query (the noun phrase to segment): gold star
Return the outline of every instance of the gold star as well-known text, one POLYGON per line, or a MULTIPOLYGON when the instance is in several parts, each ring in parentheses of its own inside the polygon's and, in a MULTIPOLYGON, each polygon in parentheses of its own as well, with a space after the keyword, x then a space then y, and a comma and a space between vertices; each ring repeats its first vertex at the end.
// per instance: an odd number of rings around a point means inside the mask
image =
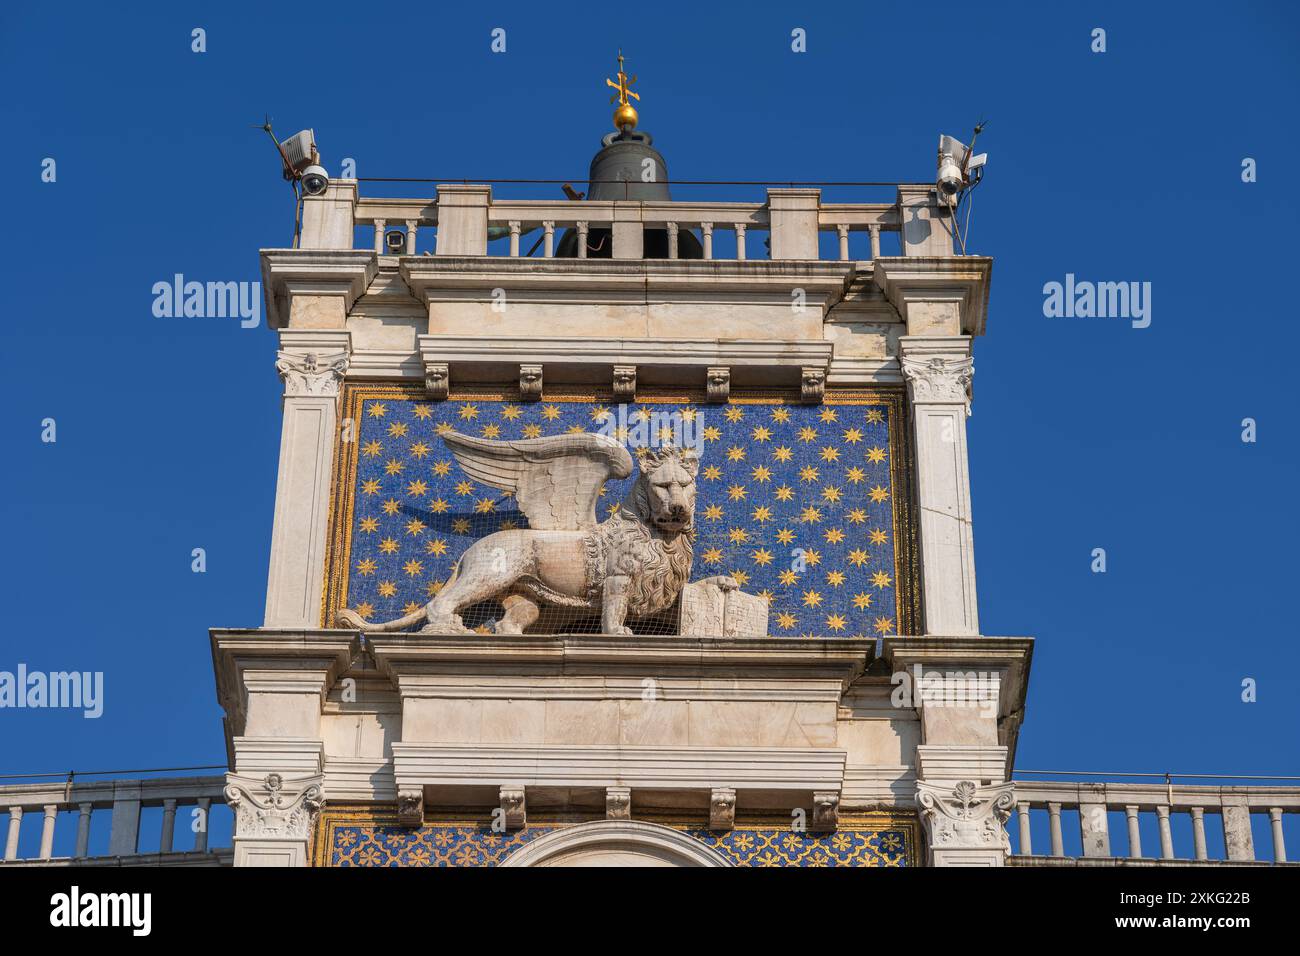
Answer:
POLYGON ((382 450, 381 443, 375 439, 363 445, 363 454, 369 457, 376 457, 380 455, 382 450))
POLYGON ((792 458, 793 453, 791 448, 787 446, 779 446, 773 449, 773 458, 779 462, 786 463, 792 458))
POLYGON ((869 532, 869 539, 872 544, 877 545, 881 545, 886 543, 889 538, 886 531, 878 529, 874 529, 869 532))
POLYGON ((704 512, 704 517, 708 520, 716 521, 721 519, 724 513, 721 506, 714 504, 707 506, 704 512))
POLYGON ((891 586, 892 580, 890 575, 883 571, 879 571, 872 573, 871 582, 879 588, 883 588, 891 586))
POLYGON ((390 538, 384 538, 379 545, 379 552, 386 554, 392 554, 397 553, 400 547, 396 539, 390 538))
POLYGON ((391 437, 400 438, 405 436, 408 430, 408 426, 404 423, 394 422, 388 427, 388 433, 391 437))
POLYGON ((556 405, 545 405, 541 410, 542 417, 549 421, 555 421, 561 417, 561 411, 556 405))
POLYGON ((474 509, 476 513, 485 514, 493 512, 495 507, 495 501, 488 498, 482 498, 477 501, 474 509))
POLYGON ((361 560, 357 564, 357 570, 360 575, 367 576, 373 574, 377 567, 377 563, 372 558, 366 558, 361 560))
POLYGON ((416 418, 423 420, 429 419, 432 415, 433 410, 431 406, 426 404, 422 404, 414 406, 413 413, 416 418))
POLYGON ((865 479, 865 470, 858 466, 853 466, 846 471, 846 477, 854 484, 859 483, 865 479))
POLYGON ((466 518, 458 518, 453 520, 452 527, 453 532, 459 534, 468 534, 470 531, 470 521, 466 518))
POLYGON ((777 500, 784 501, 792 500, 794 493, 792 488, 786 485, 782 485, 777 488, 774 493, 777 500))
POLYGON ((816 466, 806 465, 800 469, 800 480, 810 483, 816 481, 819 476, 819 471, 816 466))
POLYGON ((704 468, 704 476, 706 480, 718 480, 722 475, 721 469, 717 466, 711 465, 704 468))
POLYGON ((839 457, 839 450, 832 446, 824 446, 820 453, 821 460, 829 463, 838 461, 839 457))
POLYGON ((838 420, 836 410, 828 406, 824 406, 821 410, 820 415, 820 420, 825 423, 832 423, 838 420))
POLYGON ((862 610, 869 608, 872 602, 872 595, 860 592, 853 595, 853 603, 855 608, 862 610))
POLYGON ((771 509, 767 506, 759 506, 752 512, 752 520, 761 523, 772 519, 771 509))
POLYGON ((539 425, 530 423, 525 425, 522 430, 523 437, 528 438, 536 438, 541 436, 541 426, 539 425))
POLYGON ((603 422, 611 417, 611 411, 607 408, 603 406, 593 406, 590 410, 590 416, 594 422, 603 422))
POLYGON ((370 618, 374 613, 374 607, 366 601, 356 606, 356 613, 364 619, 370 618))
POLYGON ((798 436, 799 440, 806 443, 810 443, 816 440, 817 434, 816 430, 810 426, 804 426, 799 431, 798 436))
POLYGON ((790 544, 794 539, 794 532, 789 529, 783 528, 776 535, 778 542, 784 545, 790 544))
POLYGON ((383 581, 378 584, 377 589, 379 594, 384 597, 393 597, 396 593, 396 586, 394 582, 390 581, 383 581))
POLYGON ((404 571, 411 577, 417 576, 423 572, 423 567, 421 562, 413 558, 407 561, 403 566, 404 571))
POLYGON ((867 517, 865 509, 855 508, 848 512, 847 515, 848 520, 853 523, 858 524, 864 523, 867 517))
POLYGON ((742 420, 744 416, 743 410, 736 406, 732 405, 727 407, 724 412, 724 416, 728 422, 734 423, 742 420))
POLYGON ((431 447, 423 442, 419 442, 411 446, 410 450, 410 454, 419 460, 423 459, 432 451, 431 447))
POLYGON ((720 439, 721 435, 721 430, 715 426, 706 426, 703 430, 703 436, 705 440, 712 441, 716 441, 720 439))
POLYGON ((385 416, 387 410, 384 404, 375 402, 377 403, 371 403, 368 409, 368 413, 373 417, 377 418, 381 418, 385 416))
POLYGON ((854 565, 859 567, 866 563, 869 559, 868 553, 860 549, 855 549, 848 554, 848 560, 854 565))
POLYGON ((773 559, 772 553, 765 548, 761 548, 751 552, 751 557, 754 562, 761 566, 765 566, 771 563, 773 559))
POLYGON ((508 421, 513 421, 519 418, 523 413, 523 409, 517 405, 507 404, 501 409, 501 416, 508 421))
POLYGON ((814 523, 821 520, 821 513, 816 507, 808 506, 801 511, 799 522, 806 523, 814 523))
POLYGON ((400 510, 400 503, 395 499, 388 499, 383 502, 382 507, 384 513, 391 516, 397 514, 400 510))
POLYGON ((771 430, 765 426, 757 426, 751 431, 752 440, 760 442, 769 440, 771 436, 771 430))
POLYGON ((792 629, 797 625, 797 620, 794 614, 786 612, 777 613, 777 622, 779 627, 786 630, 792 629))
POLYGON ((443 477, 447 476, 451 470, 451 465, 449 461, 441 460, 434 464, 431 469, 436 476, 443 477))
POLYGON ((360 530, 367 533, 372 533, 378 530, 378 519, 373 517, 366 517, 361 520, 359 524, 360 530))
POLYGON ((702 557, 705 562, 711 564, 716 564, 722 560, 723 552, 719 549, 715 547, 707 549, 703 554, 702 557))
POLYGON ((815 590, 809 589, 804 592, 802 597, 803 605, 807 607, 816 607, 820 605, 823 599, 821 595, 815 590))
POLYGON ((844 629, 847 623, 846 619, 841 614, 833 614, 826 617, 826 626, 833 631, 840 631, 844 629))
POLYGON ((378 494, 380 490, 380 481, 377 479, 367 479, 362 482, 362 492, 368 495, 378 494))
POLYGON ((765 466, 759 465, 752 469, 751 475, 753 480, 762 483, 770 480, 771 476, 771 470, 765 466))
POLYGON ((412 536, 416 536, 422 533, 425 529, 424 523, 418 519, 413 518, 407 522, 405 529, 407 534, 412 536))
POLYGON ((845 581, 845 574, 840 571, 832 571, 827 573, 827 582, 832 586, 840 586, 845 581))
POLYGON ((855 428, 851 428, 844 431, 843 436, 845 443, 854 444, 862 440, 862 430, 855 428))
POLYGON ((410 482, 407 487, 407 492, 409 496, 416 497, 422 497, 428 493, 428 485, 421 479, 417 479, 410 482))
POLYGON ((473 490, 473 483, 464 479, 463 481, 456 483, 455 490, 457 494, 464 496, 471 494, 473 490))
POLYGON ((495 439, 499 437, 500 433, 500 426, 496 424, 487 424, 482 427, 481 436, 490 439, 495 439))
POLYGON ((396 475, 401 473, 404 467, 402 463, 396 459, 390 459, 385 466, 385 470, 388 475, 396 475))
POLYGON ((733 446, 728 449, 727 456, 728 460, 734 462, 744 460, 745 456, 745 452, 744 448, 737 446, 733 446))
POLYGON ((749 583, 749 576, 748 572, 742 569, 737 569, 730 572, 730 576, 742 587, 749 583))
POLYGON ((821 493, 823 500, 832 503, 839 503, 841 496, 841 492, 839 488, 832 486, 824 486, 821 493))
POLYGON ((873 447, 867 451, 866 456, 867 460, 873 463, 880 463, 884 462, 886 458, 886 454, 884 449, 880 447, 873 447))
POLYGON ((461 419, 468 421, 477 417, 479 413, 477 406, 473 404, 465 403, 458 410, 458 414, 461 419))
POLYGON ((448 549, 447 542, 443 539, 434 538, 426 541, 425 546, 426 553, 435 556, 441 556, 446 554, 448 549))
POLYGON ((884 421, 883 411, 878 409, 871 409, 866 412, 866 421, 869 423, 880 423, 884 421))
POLYGON ((798 577, 797 573, 790 569, 788 569, 781 572, 778 577, 779 582, 783 585, 789 586, 793 584, 797 581, 798 577))
POLYGON ((825 539, 828 543, 835 544, 841 543, 844 539, 844 534, 842 530, 837 528, 830 528, 825 533, 825 539))
POLYGON ((744 544, 748 542, 749 538, 749 534, 744 528, 732 528, 729 532, 729 540, 734 544, 744 544))
POLYGON ((440 497, 432 501, 430 505, 432 511, 439 514, 446 513, 449 509, 449 504, 445 499, 440 497))
POLYGON ((741 485, 733 484, 728 488, 728 494, 731 500, 736 501, 742 500, 747 496, 747 491, 745 487, 741 485))
POLYGON ((877 618, 873 626, 878 633, 883 634, 891 632, 894 627, 893 622, 891 618, 877 618))
POLYGON ((870 490, 869 495, 872 502, 879 503, 889 499, 889 494, 883 487, 875 486, 870 490))
POLYGON ((820 553, 814 549, 810 548, 804 550, 804 559, 809 566, 815 566, 820 563, 821 557, 820 553))
POLYGON ((790 421, 790 412, 788 408, 784 407, 778 407, 772 411, 772 421, 778 423, 784 423, 790 421))

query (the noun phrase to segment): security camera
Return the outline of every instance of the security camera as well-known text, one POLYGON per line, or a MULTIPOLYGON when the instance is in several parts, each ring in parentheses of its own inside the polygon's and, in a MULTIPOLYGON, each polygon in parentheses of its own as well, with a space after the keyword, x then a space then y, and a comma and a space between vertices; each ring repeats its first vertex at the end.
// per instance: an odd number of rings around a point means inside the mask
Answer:
POLYGON ((329 180, 326 170, 318 165, 312 165, 303 170, 301 177, 301 183, 304 194, 311 196, 318 196, 325 193, 329 185, 329 180))
MULTIPOLYGON (((982 170, 987 161, 987 154, 972 155, 972 149, 949 135, 941 135, 938 150, 936 188, 941 196, 952 204, 961 191, 979 181, 982 175, 982 170)), ((982 123, 975 130, 976 137, 983 127, 982 123)))
POLYGON ((936 185, 945 196, 952 196, 959 192, 963 184, 963 177, 961 169, 951 154, 945 154, 941 153, 939 157, 936 185))
POLYGON ((384 235, 384 243, 390 255, 400 255, 404 254, 406 243, 406 234, 399 230, 387 230, 384 235))

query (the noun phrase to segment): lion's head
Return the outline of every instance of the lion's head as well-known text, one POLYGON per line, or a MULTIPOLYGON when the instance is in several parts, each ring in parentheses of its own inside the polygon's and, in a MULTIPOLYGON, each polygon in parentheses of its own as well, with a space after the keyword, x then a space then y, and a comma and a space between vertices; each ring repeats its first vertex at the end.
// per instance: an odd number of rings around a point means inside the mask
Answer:
POLYGON ((699 456, 693 449, 671 446, 643 449, 638 452, 641 468, 638 484, 638 503, 644 506, 642 517, 661 532, 672 534, 690 530, 693 524, 699 456))

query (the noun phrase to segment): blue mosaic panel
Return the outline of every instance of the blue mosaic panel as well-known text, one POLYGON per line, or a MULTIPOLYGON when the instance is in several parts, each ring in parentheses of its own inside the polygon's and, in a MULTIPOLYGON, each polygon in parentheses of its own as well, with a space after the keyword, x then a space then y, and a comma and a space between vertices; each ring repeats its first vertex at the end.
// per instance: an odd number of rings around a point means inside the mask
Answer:
MULTIPOLYGON (((344 867, 422 866, 443 867, 496 866, 524 845, 558 829, 563 825, 531 825, 519 832, 497 833, 479 824, 430 824, 415 829, 391 825, 325 820, 325 865, 344 867)), ((904 826, 848 825, 828 834, 796 833, 787 828, 750 827, 719 834, 704 829, 680 827, 685 833, 714 850, 736 866, 773 867, 895 867, 910 866, 910 830, 904 826)))
MULTIPOLYGON (((362 395, 352 404, 357 454, 342 550, 347 567, 339 569, 333 607, 348 606, 369 620, 389 620, 422 607, 445 584, 461 554, 477 539, 498 530, 528 526, 509 496, 468 479, 438 435, 446 429, 498 441, 603 430, 634 445, 668 437, 671 422, 678 440, 701 447, 692 581, 725 573, 770 602, 769 633, 778 636, 875 636, 897 633, 900 608, 891 433, 896 406, 886 399, 814 405, 756 400, 719 405, 646 401, 624 406, 562 398, 530 403, 471 397, 431 403, 408 396, 362 395)), ((602 518, 616 510, 636 477, 609 482, 601 499, 602 518)), ((487 630, 493 610, 465 613, 466 624, 487 630)))

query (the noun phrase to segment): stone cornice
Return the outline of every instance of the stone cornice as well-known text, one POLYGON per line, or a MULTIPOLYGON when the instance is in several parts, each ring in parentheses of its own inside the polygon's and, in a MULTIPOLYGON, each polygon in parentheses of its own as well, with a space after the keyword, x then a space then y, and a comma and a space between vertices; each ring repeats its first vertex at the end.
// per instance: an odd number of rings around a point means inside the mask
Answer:
POLYGON ((259 252, 268 324, 271 328, 280 328, 288 323, 288 297, 296 294, 311 295, 339 295, 345 298, 345 312, 349 310, 377 275, 378 263, 375 253, 370 250, 264 249, 259 252))
POLYGON ((227 714, 228 736, 238 736, 243 733, 245 716, 246 674, 254 674, 256 681, 298 692, 318 694, 322 701, 329 688, 350 665, 360 649, 360 640, 354 632, 264 629, 252 630, 211 629, 210 638, 218 701, 227 714))
MULTIPOLYGON (((831 696, 836 697, 864 672, 874 656, 874 641, 843 638, 819 640, 757 639, 703 639, 680 637, 638 637, 613 639, 597 636, 500 636, 464 637, 375 633, 365 636, 379 670, 401 687, 404 696, 443 696, 440 676, 453 673, 518 675, 523 667, 532 678, 596 674, 634 678, 638 697, 642 677, 651 672, 665 682, 680 674, 701 678, 724 676, 731 681, 794 680, 835 683, 838 687, 831 696)), ((548 696, 528 689, 524 680, 512 691, 520 696, 548 696)), ((731 692, 707 696, 744 697, 738 684, 731 692)), ((617 694, 615 689, 605 687, 602 695, 617 694)))
POLYGON ((1018 732, 1023 719, 1034 639, 1025 637, 953 637, 927 636, 923 637, 887 637, 883 639, 881 656, 889 665, 892 672, 910 670, 915 664, 927 668, 961 671, 997 670, 1002 674, 999 691, 999 743, 1009 749, 1008 767, 1013 764, 1018 732))
POLYGON ((909 302, 953 301, 960 305, 962 333, 974 336, 982 335, 985 331, 992 260, 986 257, 966 256, 914 256, 910 257, 883 257, 874 261, 873 276, 875 283, 906 322, 909 302))
POLYGON ((482 299, 492 287, 505 287, 513 300, 580 303, 669 301, 682 302, 789 304, 793 288, 803 289, 809 306, 826 310, 841 299, 854 278, 858 264, 852 261, 760 260, 537 259, 528 257, 412 256, 397 259, 400 275, 416 298, 426 302, 482 299))

